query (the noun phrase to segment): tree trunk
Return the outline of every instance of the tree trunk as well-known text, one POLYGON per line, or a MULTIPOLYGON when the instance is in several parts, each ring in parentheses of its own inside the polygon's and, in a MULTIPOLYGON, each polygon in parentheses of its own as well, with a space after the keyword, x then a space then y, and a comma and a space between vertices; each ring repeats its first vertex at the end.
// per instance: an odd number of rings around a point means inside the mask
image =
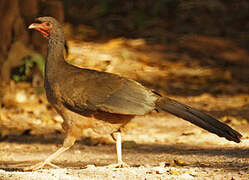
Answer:
POLYGON ((44 39, 37 33, 28 31, 27 26, 33 21, 35 17, 44 16, 53 16, 63 23, 64 17, 64 11, 62 2, 58 0, 0 0, 0 16, 2 20, 0 22, 0 30, 1 34, 0 39, 0 70, 1 74, 0 81, 2 85, 8 83, 10 80, 10 73, 12 68, 19 65, 24 57, 33 53, 39 53, 45 56, 46 52, 46 43, 44 39))

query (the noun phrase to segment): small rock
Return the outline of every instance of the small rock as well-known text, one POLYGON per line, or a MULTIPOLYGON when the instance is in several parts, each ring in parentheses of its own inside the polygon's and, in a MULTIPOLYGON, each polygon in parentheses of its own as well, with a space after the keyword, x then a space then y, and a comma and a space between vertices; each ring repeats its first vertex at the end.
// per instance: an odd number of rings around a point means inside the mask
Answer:
POLYGON ((165 167, 170 166, 170 163, 164 162, 160 162, 159 165, 161 167, 165 167))
POLYGON ((179 166, 185 166, 189 165, 189 163, 181 160, 174 159, 174 164, 178 165, 179 166))

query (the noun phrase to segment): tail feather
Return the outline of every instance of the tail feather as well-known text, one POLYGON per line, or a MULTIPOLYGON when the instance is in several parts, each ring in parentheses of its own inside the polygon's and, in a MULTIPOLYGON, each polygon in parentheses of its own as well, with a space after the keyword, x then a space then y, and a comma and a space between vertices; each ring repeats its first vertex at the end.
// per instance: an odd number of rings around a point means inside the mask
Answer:
POLYGON ((157 108, 165 111, 175 115, 184 119, 204 129, 217 135, 221 137, 225 137, 228 140, 233 141, 239 143, 242 136, 240 133, 232 129, 232 128, 225 124, 217 120, 209 115, 202 112, 198 110, 188 106, 180 103, 174 100, 170 99, 166 97, 163 97, 157 101, 157 108))

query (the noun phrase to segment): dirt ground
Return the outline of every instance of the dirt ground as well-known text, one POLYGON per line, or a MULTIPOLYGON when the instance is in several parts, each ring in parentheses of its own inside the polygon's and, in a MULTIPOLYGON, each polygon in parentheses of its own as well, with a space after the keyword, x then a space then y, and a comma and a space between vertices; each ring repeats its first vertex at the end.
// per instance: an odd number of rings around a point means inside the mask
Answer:
POLYGON ((240 144, 233 143, 206 132, 184 121, 170 115, 160 114, 158 115, 149 115, 145 117, 137 117, 131 124, 131 128, 123 135, 124 139, 123 158, 132 167, 119 169, 107 168, 106 166, 116 162, 115 145, 104 139, 84 139, 80 141, 68 151, 63 154, 54 162, 62 168, 58 169, 51 168, 39 170, 35 172, 20 172, 21 168, 31 165, 47 157, 50 153, 55 151, 61 144, 62 140, 60 135, 56 136, 36 137, 27 136, 9 137, 0 143, 0 153, 1 163, 0 178, 3 179, 249 179, 249 152, 248 127, 242 126, 233 126, 246 137, 240 144))
POLYGON ((103 44, 99 43, 80 43, 69 41, 69 47, 70 53, 68 58, 70 62, 76 65, 117 73, 137 80, 149 87, 156 89, 160 93, 171 97, 209 113, 238 130, 243 136, 242 142, 238 144, 220 138, 174 116, 164 113, 154 113, 141 117, 137 117, 128 125, 127 129, 123 134, 123 160, 131 166, 130 168, 109 168, 105 166, 116 162, 115 144, 109 136, 103 137, 95 134, 90 130, 84 130, 82 140, 78 141, 71 149, 61 155, 55 162, 59 169, 48 168, 32 172, 23 172, 22 168, 29 166, 42 160, 61 146, 63 136, 60 125, 62 120, 51 108, 46 101, 45 94, 35 93, 36 89, 25 83, 11 84, 6 90, 3 99, 4 106, 0 110, 0 124, 2 137, 0 143, 0 179, 47 179, 133 179, 244 179, 249 179, 249 105, 249 79, 248 64, 236 64, 240 59, 244 60, 248 56, 245 51, 227 41, 207 39, 200 37, 196 42, 191 40, 185 41, 194 43, 185 46, 195 50, 197 44, 201 54, 205 50, 213 51, 217 56, 208 59, 209 56, 200 56, 207 59, 191 56, 192 52, 186 49, 179 52, 175 45, 164 48, 147 45, 142 39, 133 40, 117 39, 103 44), (225 50, 228 45, 233 51, 226 52, 225 50), (209 41, 209 47, 201 47, 209 41), (218 54, 219 47, 225 51, 218 54))

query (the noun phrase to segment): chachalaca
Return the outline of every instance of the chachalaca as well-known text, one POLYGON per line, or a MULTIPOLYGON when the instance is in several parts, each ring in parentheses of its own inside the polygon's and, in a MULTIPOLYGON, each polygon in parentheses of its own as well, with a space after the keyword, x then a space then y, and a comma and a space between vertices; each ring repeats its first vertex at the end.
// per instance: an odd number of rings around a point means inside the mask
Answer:
POLYGON ((50 103, 63 118, 64 121, 62 125, 66 133, 63 146, 50 156, 44 161, 28 168, 24 170, 35 170, 41 168, 45 165, 56 166, 50 163, 63 152, 69 149, 75 143, 76 139, 80 137, 80 133, 83 128, 91 128, 96 132, 102 134, 109 134, 115 136, 118 161, 117 167, 121 167, 125 165, 122 160, 121 149, 121 130, 132 118, 138 115, 144 115, 153 111, 166 111, 190 122, 208 131, 226 139, 232 141, 239 143, 242 135, 227 125, 204 113, 198 110, 161 95, 143 86, 139 83, 133 80, 110 73, 76 67, 66 62, 63 55, 64 43, 64 34, 61 26, 53 17, 41 17, 36 19, 36 23, 30 24, 29 29, 35 29, 48 39, 48 49, 45 70, 45 77, 44 82, 47 98, 50 103))

